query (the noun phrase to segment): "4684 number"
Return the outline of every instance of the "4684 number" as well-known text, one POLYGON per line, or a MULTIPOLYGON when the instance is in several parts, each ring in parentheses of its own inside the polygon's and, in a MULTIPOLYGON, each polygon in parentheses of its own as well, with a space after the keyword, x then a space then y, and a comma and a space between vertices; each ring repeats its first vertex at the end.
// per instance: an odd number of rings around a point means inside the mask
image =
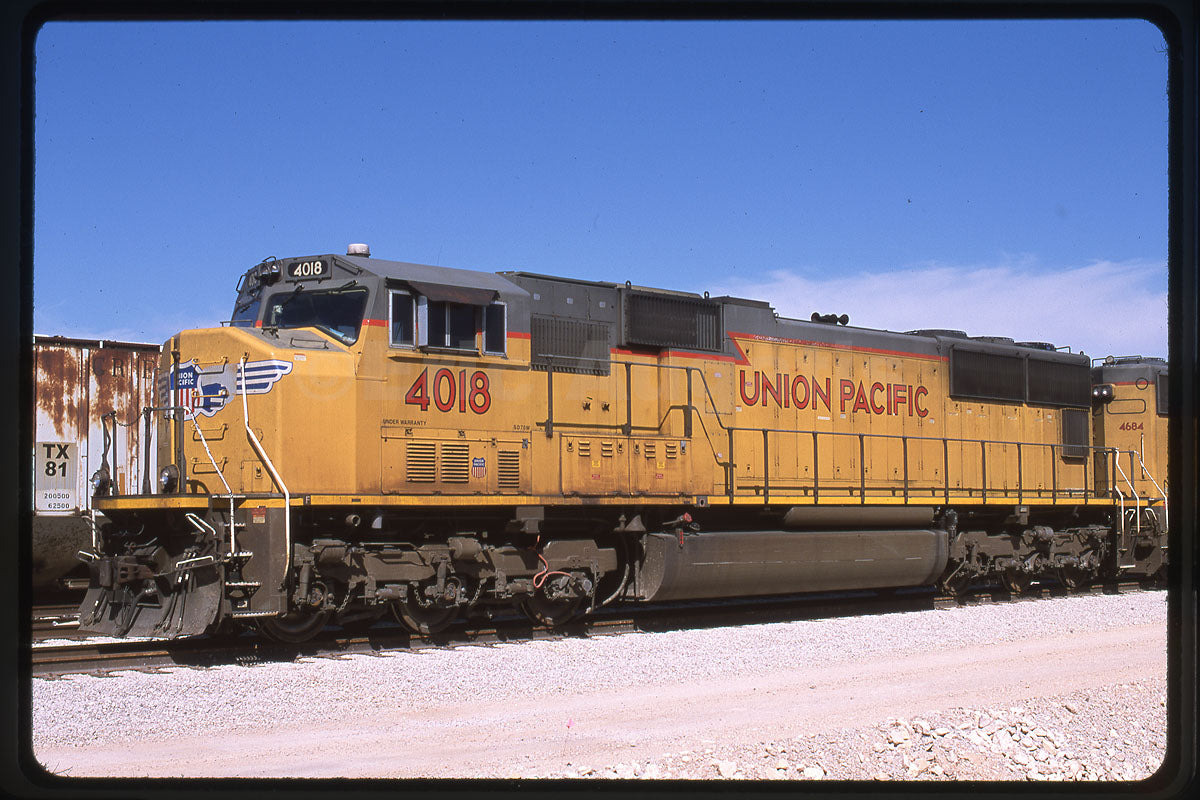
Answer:
POLYGON ((409 388, 404 399, 406 404, 418 406, 422 411, 427 411, 431 401, 439 411, 448 412, 456 408, 459 413, 466 413, 468 409, 475 414, 482 414, 488 411, 491 403, 489 378, 486 373, 477 370, 468 375, 466 370, 453 371, 447 368, 438 369, 430 381, 427 367, 417 377, 409 388))
POLYGON ((1123 422, 1118 428, 1119 430, 1126 431, 1140 431, 1144 430, 1143 423, 1139 422, 1123 422))

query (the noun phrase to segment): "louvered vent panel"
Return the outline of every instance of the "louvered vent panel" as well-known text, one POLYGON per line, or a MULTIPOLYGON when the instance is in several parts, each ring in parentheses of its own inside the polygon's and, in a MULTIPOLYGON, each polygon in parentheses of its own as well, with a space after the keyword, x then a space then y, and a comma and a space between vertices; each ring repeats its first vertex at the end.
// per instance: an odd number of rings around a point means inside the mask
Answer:
POLYGON ((673 459, 678 458, 678 443, 670 442, 664 445, 664 451, 666 458, 673 459))
POLYGON ((1026 400, 1026 379, 1023 359, 1019 355, 983 352, 955 347, 951 352, 950 369, 950 392, 952 396, 1003 402, 1020 403, 1026 400))
POLYGON ((723 343, 721 316, 721 305, 714 300, 626 291, 624 298, 624 343, 664 347, 679 347, 692 349, 719 350, 723 343))
POLYGON ((605 458, 612 458, 614 454, 614 441, 607 441, 601 440, 601 456, 605 458))
POLYGON ((1075 364, 1051 361, 1031 357, 1028 361, 1028 401, 1035 404, 1056 405, 1080 408, 1091 408, 1091 389, 1090 370, 1087 363, 1075 364))
POLYGON ((436 447, 435 443, 413 442, 408 442, 406 450, 406 478, 409 483, 431 483, 436 482, 436 447))
POLYGON ((612 336, 610 323, 573 319, 564 319, 534 314, 531 319, 531 366, 535 369, 546 369, 551 365, 556 372, 568 372, 605 375, 610 374, 611 344, 612 336))
POLYGON ((441 482, 446 483, 467 483, 470 478, 470 465, 469 448, 468 444, 446 443, 442 445, 441 460, 441 482))
POLYGON ((1089 427, 1090 415, 1086 410, 1070 409, 1063 409, 1061 413, 1062 442, 1064 446, 1059 450, 1063 458, 1085 458, 1089 455, 1090 434, 1089 427))
POLYGON ((644 446, 644 454, 646 459, 654 459, 657 455, 657 447, 656 443, 647 442, 644 446))
POLYGON ((512 451, 500 450, 498 454, 498 466, 497 485, 500 490, 520 490, 520 464, 518 451, 512 451))
POLYGON ((580 440, 578 443, 578 452, 580 457, 590 457, 590 441, 586 440, 580 440))

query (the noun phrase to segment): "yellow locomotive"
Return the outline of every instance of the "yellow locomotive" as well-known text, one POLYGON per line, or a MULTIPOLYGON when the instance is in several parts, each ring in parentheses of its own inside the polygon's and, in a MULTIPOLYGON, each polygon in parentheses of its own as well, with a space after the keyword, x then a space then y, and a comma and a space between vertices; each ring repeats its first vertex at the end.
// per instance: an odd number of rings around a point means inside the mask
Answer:
POLYGON ((1166 544, 1165 364, 1143 359, 1098 364, 1050 345, 936 330, 899 333, 848 326, 846 317, 781 318, 764 302, 513 272, 496 274, 374 259, 363 245, 346 253, 264 260, 240 277, 233 319, 223 327, 180 332, 163 345, 154 405, 143 412, 160 470, 156 492, 118 496, 105 466, 94 475, 95 505, 108 519, 88 552, 90 587, 81 609, 81 629, 120 635, 187 635, 248 621, 279 640, 303 640, 329 622, 369 621, 388 610, 416 632, 431 633, 462 616, 515 606, 553 626, 607 603, 941 584, 954 591, 980 581, 1001 581, 1017 592, 1032 580, 1054 579, 1070 585, 1119 574, 1152 575, 1163 567, 1166 544))

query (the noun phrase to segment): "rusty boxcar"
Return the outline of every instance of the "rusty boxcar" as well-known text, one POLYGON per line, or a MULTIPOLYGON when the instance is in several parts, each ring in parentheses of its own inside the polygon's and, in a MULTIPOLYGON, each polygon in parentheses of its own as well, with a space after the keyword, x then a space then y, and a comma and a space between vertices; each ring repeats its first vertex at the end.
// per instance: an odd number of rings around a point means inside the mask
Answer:
MULTIPOLYGON (((261 261, 240 276, 230 325, 178 333, 164 345, 157 368, 156 423, 158 472, 153 492, 117 495, 111 469, 130 469, 139 458, 132 448, 96 471, 96 506, 110 518, 92 553, 80 627, 109 634, 183 635, 250 623, 279 639, 304 640, 330 620, 344 624, 389 611, 416 632, 436 631, 461 615, 516 607, 542 623, 559 624, 608 603, 780 594, 806 591, 940 585, 948 591, 995 581, 1016 592, 1045 579, 1072 585, 1119 575, 1152 577, 1162 570, 1166 545, 1166 457, 1156 442, 1113 435, 1113 415, 1158 430, 1157 403, 1126 403, 1105 366, 1093 379, 1089 357, 1045 344, 935 329, 897 332, 849 326, 846 317, 783 318, 765 302, 517 272, 489 273, 372 258, 363 246, 346 252, 261 261)), ((1139 384, 1142 398, 1165 392, 1165 382, 1139 384)))
POLYGON ((115 490, 122 494, 141 492, 146 463, 130 456, 141 451, 145 427, 139 423, 141 410, 151 405, 153 381, 161 346, 143 343, 35 335, 33 342, 34 417, 32 550, 33 588, 39 593, 66 588, 72 578, 86 586, 86 572, 76 554, 92 546, 90 475, 102 461, 107 427, 111 460, 118 451, 126 456, 115 466, 115 490))

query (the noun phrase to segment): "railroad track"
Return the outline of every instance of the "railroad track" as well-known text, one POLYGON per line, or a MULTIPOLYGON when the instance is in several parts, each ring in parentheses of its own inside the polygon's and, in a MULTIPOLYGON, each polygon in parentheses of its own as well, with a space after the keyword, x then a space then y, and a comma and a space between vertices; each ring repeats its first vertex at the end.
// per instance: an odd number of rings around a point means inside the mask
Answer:
POLYGON ((33 609, 31 627, 35 640, 41 638, 47 638, 48 633, 72 631, 78 627, 78 603, 69 605, 36 605, 33 609))
POLYGON ((1147 587, 1137 582, 1112 582, 1070 592, 1058 587, 1035 587, 1017 597, 999 589, 981 589, 964 596, 948 597, 927 589, 827 593, 761 600, 750 598, 727 601, 698 601, 644 608, 601 610, 593 617, 553 629, 516 617, 466 621, 430 637, 411 634, 397 624, 381 622, 363 635, 332 629, 303 644, 279 644, 249 633, 236 636, 201 636, 175 640, 80 640, 70 644, 34 645, 32 652, 32 676, 46 678, 83 673, 101 675, 130 669, 153 672, 169 667, 203 668, 231 664, 248 665, 290 662, 302 657, 337 658, 349 655, 537 640, 702 628, 941 609, 970 605, 1022 602, 1066 596, 1143 592, 1147 587))

